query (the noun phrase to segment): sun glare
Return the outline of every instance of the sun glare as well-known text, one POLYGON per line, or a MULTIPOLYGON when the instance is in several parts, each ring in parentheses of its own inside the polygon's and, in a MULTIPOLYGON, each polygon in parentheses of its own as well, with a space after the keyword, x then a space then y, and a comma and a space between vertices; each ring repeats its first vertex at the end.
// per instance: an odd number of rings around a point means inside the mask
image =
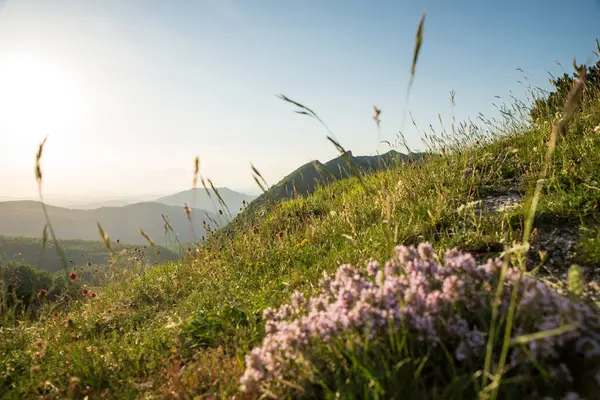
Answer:
POLYGON ((0 120, 0 143, 5 147, 2 152, 16 157, 24 157, 33 153, 37 144, 47 135, 53 136, 53 141, 61 142, 61 145, 54 148, 62 154, 54 154, 60 159, 68 149, 68 141, 76 135, 84 117, 85 105, 81 84, 68 65, 55 58, 20 53, 11 55, 5 54, 0 59, 0 109, 2 113, 0 120))

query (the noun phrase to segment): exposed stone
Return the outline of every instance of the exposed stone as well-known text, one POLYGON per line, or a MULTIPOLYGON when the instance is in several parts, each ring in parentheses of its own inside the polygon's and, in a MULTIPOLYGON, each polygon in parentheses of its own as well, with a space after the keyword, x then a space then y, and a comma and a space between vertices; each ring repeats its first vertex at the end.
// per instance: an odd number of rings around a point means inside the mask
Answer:
MULTIPOLYGON (((515 192, 510 194, 495 196, 490 196, 482 199, 481 204, 481 209, 483 213, 494 212, 501 212, 510 210, 520 206, 521 196, 515 192)), ((480 210, 476 209, 477 213, 480 210)))

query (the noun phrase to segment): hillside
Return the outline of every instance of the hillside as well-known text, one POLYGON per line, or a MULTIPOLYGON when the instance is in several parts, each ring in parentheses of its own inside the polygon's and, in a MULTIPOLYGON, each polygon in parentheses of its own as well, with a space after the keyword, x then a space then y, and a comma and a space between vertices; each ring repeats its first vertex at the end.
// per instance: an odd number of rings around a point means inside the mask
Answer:
MULTIPOLYGON (((91 202, 70 204, 66 205, 62 205, 62 207, 72 209, 90 210, 105 207, 121 207, 136 203, 140 201, 128 201, 124 199, 114 199, 116 200, 111 200, 91 202)), ((56 206, 61 206, 60 204, 56 206)))
POLYGON ((596 377, 600 374, 597 333, 600 322, 598 289, 600 257, 600 191, 597 183, 600 160, 600 96, 588 96, 573 120, 555 116, 529 123, 511 119, 503 131, 476 130, 456 138, 462 143, 452 151, 433 152, 417 164, 397 166, 364 177, 340 179, 310 194, 268 205, 264 202, 252 222, 238 217, 227 234, 211 237, 185 260, 164 264, 97 290, 97 297, 42 304, 37 314, 12 319, 8 315, 0 325, 0 360, 6 367, 0 378, 0 392, 8 398, 31 398, 43 393, 49 397, 170 398, 246 398, 258 398, 262 391, 275 397, 339 398, 373 397, 388 398, 399 392, 411 399, 470 398, 496 393, 499 399, 572 396, 574 392, 590 400, 600 392, 596 377), (544 182, 538 179, 546 167, 549 171, 544 182), (530 221, 534 228, 528 236, 525 228, 530 221), (418 250, 394 246, 419 245, 418 250))
MULTIPOLYGON (((58 239, 100 240, 97 224, 99 222, 112 239, 118 239, 124 243, 139 244, 146 244, 146 240, 138 233, 138 228, 142 228, 156 243, 162 245, 175 243, 173 233, 169 231, 169 238, 165 233, 165 224, 161 216, 166 215, 173 230, 177 234, 182 243, 199 240, 206 233, 203 227, 203 219, 209 224, 211 218, 218 221, 217 216, 204 210, 194 209, 192 218, 195 237, 190 233, 190 224, 182 206, 178 207, 148 202, 134 204, 121 207, 106 207, 90 210, 81 210, 47 206, 50 219, 58 239)), ((8 202, 0 202, 0 235, 36 237, 41 237, 46 223, 40 203, 35 201, 12 201, 8 202)))
MULTIPOLYGON (((221 207, 215 193, 209 188, 212 198, 211 199, 204 188, 197 188, 180 192, 154 200, 158 203, 174 206, 182 206, 186 204, 190 207, 217 212, 221 207)), ((247 203, 251 202, 256 196, 253 196, 237 192, 227 188, 216 188, 219 194, 233 215, 237 214, 243 207, 244 202, 247 203)))
POLYGON ((410 160, 419 160, 426 154, 422 153, 414 153, 410 156, 390 149, 386 154, 371 156, 355 156, 349 151, 323 164, 317 160, 305 164, 286 176, 279 182, 271 187, 250 204, 246 211, 249 215, 261 205, 266 203, 271 204, 284 200, 313 193, 320 187, 328 185, 338 180, 351 177, 357 174, 365 175, 395 167, 410 160))
MULTIPOLYGON (((0 263, 19 262, 24 263, 38 269, 52 272, 61 271, 64 267, 57 253, 53 241, 49 240, 43 248, 41 238, 0 236, 0 263)), ((108 265, 110 254, 104 243, 100 241, 70 240, 59 240, 59 246, 63 251, 67 260, 69 268, 82 265, 103 266, 108 265)), ((173 252, 161 246, 156 246, 160 254, 158 258, 153 251, 145 251, 150 263, 176 260, 178 256, 173 252)), ((124 242, 118 249, 128 246, 124 242)))

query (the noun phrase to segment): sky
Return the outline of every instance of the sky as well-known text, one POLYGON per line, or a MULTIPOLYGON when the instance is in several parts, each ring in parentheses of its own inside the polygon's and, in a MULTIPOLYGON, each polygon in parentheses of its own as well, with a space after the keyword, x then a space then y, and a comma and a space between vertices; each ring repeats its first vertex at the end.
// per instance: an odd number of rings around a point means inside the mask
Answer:
MULTIPOLYGON (((345 148, 360 156, 390 150, 379 142, 373 118, 373 104, 382 109, 381 140, 393 140, 401 128, 404 110, 408 108, 420 127, 439 126, 438 113, 448 122, 451 114, 450 91, 456 91, 455 118, 463 121, 480 113, 495 116, 498 95, 506 99, 511 91, 521 98, 526 94, 522 82, 549 89, 548 72, 558 75, 569 71, 574 56, 580 64, 592 61, 596 38, 600 38, 600 1, 511 0, 345 1, 217 0, 0 0, 0 197, 36 196, 34 165, 37 145, 48 136, 42 160, 45 194, 87 198, 166 194, 188 189, 192 186, 194 156, 200 156, 200 173, 218 185, 247 192, 256 191, 249 163, 253 163, 271 185, 309 160, 327 161, 339 154, 326 139, 327 132, 316 120, 294 113, 295 108, 276 97, 281 93, 315 110, 345 148), (422 47, 408 104, 406 96, 417 26, 422 12, 426 11, 422 47)), ((423 149, 420 135, 407 123, 403 131, 413 149, 423 149)))

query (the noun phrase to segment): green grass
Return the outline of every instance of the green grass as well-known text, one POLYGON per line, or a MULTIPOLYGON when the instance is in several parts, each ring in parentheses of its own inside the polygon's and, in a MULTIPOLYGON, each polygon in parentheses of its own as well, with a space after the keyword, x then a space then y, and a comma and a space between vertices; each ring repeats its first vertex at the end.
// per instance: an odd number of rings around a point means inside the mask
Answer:
MULTIPOLYGON (((438 252, 455 247, 471 252, 482 261, 529 238, 532 248, 522 266, 528 270, 538 267, 538 279, 566 283, 559 274, 566 274, 572 258, 583 268, 585 279, 597 279, 600 257, 600 233, 598 226, 600 135, 593 129, 600 124, 600 96, 588 97, 566 132, 555 129, 558 121, 547 119, 530 126, 519 118, 528 112, 518 103, 500 124, 489 122, 485 129, 453 124, 451 132, 425 136, 430 151, 424 159, 369 175, 358 175, 320 188, 311 195, 259 206, 249 219, 243 212, 224 230, 209 233, 206 242, 189 250, 184 260, 165 263, 153 268, 112 265, 107 283, 95 298, 63 299, 42 303, 36 313, 10 314, 0 319, 0 393, 3 398, 195 398, 243 398, 238 381, 244 370, 244 356, 265 337, 261 311, 288 302, 293 292, 313 293, 323 273, 335 271, 340 264, 365 265, 370 259, 389 260, 396 245, 429 241, 438 252), (480 210, 492 197, 518 193, 521 201, 516 207, 497 212, 480 210), (552 232, 575 232, 572 255, 553 256, 565 250, 545 239, 552 232), (557 139, 555 150, 547 153, 547 144, 557 139), (542 185, 537 184, 542 171, 548 170, 542 185), (531 238, 525 230, 532 221, 531 238)), ((502 376, 481 376, 481 371, 495 371, 488 365, 447 377, 443 356, 437 357, 435 386, 429 388, 421 374, 427 358, 411 358, 409 368, 403 363, 404 339, 400 334, 391 347, 375 347, 346 362, 338 355, 323 355, 333 374, 315 379, 328 380, 331 391, 311 393, 324 397, 390 397, 394 394, 374 390, 364 378, 381 372, 379 364, 397 363, 396 377, 415 377, 402 395, 409 398, 445 394, 445 398, 464 398, 463 387, 475 388, 474 380, 486 383, 502 376)), ((500 399, 523 394, 517 379, 500 380, 500 399)), ((505 348, 508 342, 498 330, 492 348, 505 348)), ((422 21, 418 31, 411 81, 421 42, 422 21)), ((37 170, 41 189, 40 147, 37 170)), ((501 320, 512 324, 510 316, 500 315, 501 320)), ((572 271, 571 288, 579 280, 572 271)), ((327 138, 343 151, 333 136, 327 138)))
MULTIPOLYGON (((75 302, 54 316, 48 303, 38 318, 4 322, 0 328, 0 359, 5 367, 0 374, 0 392, 6 398, 28 398, 42 394, 52 398, 108 395, 114 398, 134 398, 150 392, 161 397, 206 394, 221 397, 240 396, 237 382, 243 370, 243 357, 250 348, 258 344, 264 334, 260 314, 265 307, 285 303, 296 289, 310 294, 324 271, 334 271, 341 263, 363 264, 371 259, 388 259, 394 245, 429 241, 438 249, 456 247, 474 252, 482 258, 495 255, 515 241, 520 241, 538 174, 544 162, 544 144, 552 131, 550 121, 538 127, 514 133, 443 156, 431 154, 423 162, 364 177, 369 194, 356 178, 341 180, 310 195, 270 206, 264 216, 245 224, 243 214, 233 223, 233 234, 214 235, 183 262, 168 263, 122 280, 115 279, 93 300, 75 302), (472 206, 460 207, 474 201, 511 191, 523 195, 521 205, 509 211, 479 215, 472 206), (465 175, 465 168, 472 168, 473 174, 465 175)), ((588 103, 565 137, 560 137, 534 221, 539 233, 554 227, 578 229, 576 260, 591 273, 597 273, 600 250, 597 220, 600 195, 596 182, 600 155, 600 136, 592 131, 600 123, 600 102, 588 103)), ((538 263, 538 254, 530 253, 532 266, 538 263)), ((565 272, 569 265, 558 265, 565 272)))

